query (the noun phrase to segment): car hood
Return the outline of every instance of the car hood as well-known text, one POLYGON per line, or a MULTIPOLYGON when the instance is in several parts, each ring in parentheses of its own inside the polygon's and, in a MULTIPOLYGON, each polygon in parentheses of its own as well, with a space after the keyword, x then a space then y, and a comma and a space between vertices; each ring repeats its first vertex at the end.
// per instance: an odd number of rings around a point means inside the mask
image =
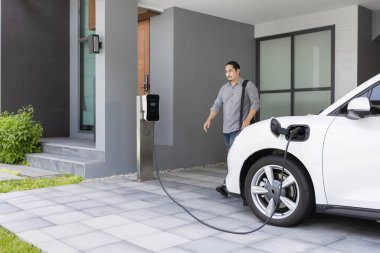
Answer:
MULTIPOLYGON (((236 148, 243 156, 249 156, 253 151, 270 148, 274 148, 284 150, 287 142, 286 138, 283 135, 277 136, 271 132, 270 125, 271 118, 251 125, 242 130, 236 138, 232 148, 236 148)), ((307 115, 305 116, 294 116, 280 117, 276 118, 280 123, 282 128, 287 128, 288 126, 297 124, 304 125, 308 125, 310 128, 310 135, 307 142, 319 143, 323 142, 323 139, 329 125, 333 120, 335 116, 315 115, 307 115)), ((295 149, 299 146, 303 146, 300 144, 306 142, 292 142, 295 143, 291 145, 292 149, 295 149)))

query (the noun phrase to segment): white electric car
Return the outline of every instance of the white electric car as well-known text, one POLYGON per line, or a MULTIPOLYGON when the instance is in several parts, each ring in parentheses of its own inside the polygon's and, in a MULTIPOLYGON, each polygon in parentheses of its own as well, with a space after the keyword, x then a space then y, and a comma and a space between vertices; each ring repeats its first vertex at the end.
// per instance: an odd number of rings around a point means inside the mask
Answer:
POLYGON ((287 139, 284 135, 275 135, 271 130, 271 120, 265 120, 252 125, 244 129, 237 137, 228 154, 228 174, 226 178, 226 187, 230 193, 240 194, 255 214, 264 221, 274 212, 270 224, 280 226, 291 226, 303 220, 313 211, 376 220, 380 220, 380 73, 356 88, 317 115, 279 117, 277 119, 283 129, 292 126, 301 126, 308 127, 308 131, 303 130, 295 141, 290 142, 284 169, 284 174, 279 203, 276 210, 275 201, 278 197, 281 178, 281 171, 287 139))

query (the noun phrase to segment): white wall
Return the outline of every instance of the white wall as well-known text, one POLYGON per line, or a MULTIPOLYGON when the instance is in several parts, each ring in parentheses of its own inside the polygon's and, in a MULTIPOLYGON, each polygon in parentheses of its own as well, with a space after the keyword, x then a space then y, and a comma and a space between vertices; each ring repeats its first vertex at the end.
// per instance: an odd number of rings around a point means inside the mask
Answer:
POLYGON ((79 71, 79 64, 80 60, 79 49, 79 42, 78 44, 79 36, 79 0, 70 0, 70 137, 75 138, 84 138, 93 139, 93 133, 79 133, 79 122, 80 118, 79 113, 80 108, 79 103, 79 98, 80 88, 79 84, 80 80, 79 71))
POLYGON ((352 6, 344 8, 302 16, 255 25, 255 38, 309 29, 332 25, 335 25, 335 99, 339 98, 352 89, 357 86, 357 77, 358 45, 358 6, 352 6))

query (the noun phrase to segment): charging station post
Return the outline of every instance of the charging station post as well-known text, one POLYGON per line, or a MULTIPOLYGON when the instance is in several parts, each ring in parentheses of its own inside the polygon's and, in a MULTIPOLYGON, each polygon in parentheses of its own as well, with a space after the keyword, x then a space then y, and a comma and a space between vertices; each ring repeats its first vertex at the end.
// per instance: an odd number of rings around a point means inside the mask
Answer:
POLYGON ((154 121, 159 121, 159 96, 150 94, 143 96, 137 96, 137 135, 137 180, 142 181, 153 180, 153 157, 154 135, 154 121))

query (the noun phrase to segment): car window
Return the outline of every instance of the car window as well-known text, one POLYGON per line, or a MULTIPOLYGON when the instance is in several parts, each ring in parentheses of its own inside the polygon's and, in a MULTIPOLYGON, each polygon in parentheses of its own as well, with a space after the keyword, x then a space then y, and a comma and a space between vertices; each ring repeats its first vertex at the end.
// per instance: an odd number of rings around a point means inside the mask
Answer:
MULTIPOLYGON (((375 116, 379 116, 380 114, 380 84, 379 84, 374 87, 361 94, 358 95, 351 99, 353 99, 359 97, 368 97, 370 101, 371 105, 371 115, 375 116)), ((343 105, 343 107, 334 111, 331 115, 346 116, 347 112, 348 113, 347 109, 349 101, 347 103, 343 105)))
POLYGON ((377 85, 377 86, 373 88, 370 94, 370 99, 369 97, 371 104, 371 115, 380 115, 380 85, 377 85))

